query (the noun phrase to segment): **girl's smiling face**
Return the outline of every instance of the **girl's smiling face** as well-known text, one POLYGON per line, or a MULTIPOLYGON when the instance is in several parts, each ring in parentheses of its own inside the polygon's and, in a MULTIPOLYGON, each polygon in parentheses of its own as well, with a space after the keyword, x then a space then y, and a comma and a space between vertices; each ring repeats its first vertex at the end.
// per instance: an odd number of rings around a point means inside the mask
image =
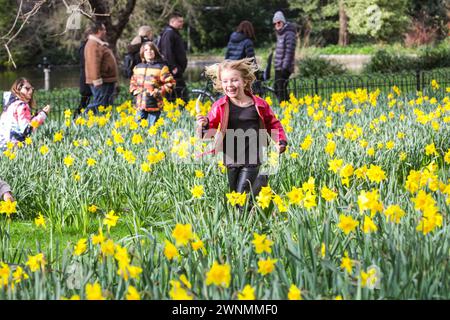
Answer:
POLYGON ((235 98, 239 99, 245 96, 244 89, 246 84, 241 74, 238 70, 230 69, 225 69, 221 71, 221 80, 222 88, 224 92, 227 96, 231 98, 235 98))

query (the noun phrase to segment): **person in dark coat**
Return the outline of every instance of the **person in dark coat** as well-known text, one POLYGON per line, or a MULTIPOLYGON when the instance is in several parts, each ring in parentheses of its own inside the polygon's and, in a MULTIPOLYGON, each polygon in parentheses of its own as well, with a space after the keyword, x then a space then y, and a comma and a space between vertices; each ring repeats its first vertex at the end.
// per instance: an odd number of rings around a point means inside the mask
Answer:
POLYGON ((131 42, 127 47, 127 54, 131 61, 125 61, 131 65, 127 66, 126 74, 127 78, 131 78, 133 71, 134 67, 140 63, 141 63, 140 50, 142 44, 149 41, 154 41, 153 34, 152 30, 150 26, 144 25, 139 28, 137 37, 136 35, 131 42))
POLYGON ((276 32, 277 40, 275 52, 274 66, 275 70, 275 91, 278 99, 280 102, 290 99, 287 90, 288 80, 290 76, 294 71, 295 61, 296 37, 296 26, 286 21, 285 17, 281 11, 277 11, 273 18, 273 22, 276 32))
POLYGON ((168 100, 173 102, 177 98, 181 98, 187 102, 189 98, 185 80, 184 80, 183 75, 187 66, 187 62, 186 45, 179 32, 183 27, 184 19, 180 13, 174 12, 169 18, 169 25, 165 27, 161 34, 158 46, 160 52, 168 64, 170 70, 176 81, 176 88, 167 98, 168 100))
MULTIPOLYGON (((253 59, 256 69, 258 69, 255 53, 253 40, 256 40, 254 28, 250 21, 245 20, 240 23, 235 32, 232 33, 229 40, 225 57, 225 59, 232 60, 240 60, 245 58, 249 58, 253 59)), ((261 75, 259 71, 256 74, 256 79, 252 87, 253 93, 261 96, 263 92, 261 86, 261 75)))
POLYGON ((80 103, 78 107, 75 111, 73 117, 76 118, 81 112, 81 110, 86 109, 92 95, 92 92, 88 84, 86 84, 85 67, 85 62, 84 51, 88 38, 91 33, 91 28, 87 28, 84 33, 83 39, 78 50, 78 53, 80 61, 80 80, 79 85, 81 98, 80 99, 80 103))
POLYGON ((251 22, 245 20, 240 23, 235 32, 232 33, 229 40, 225 57, 225 59, 234 60, 239 60, 245 58, 255 58, 255 54, 253 41, 255 38, 255 34, 253 26, 251 22))

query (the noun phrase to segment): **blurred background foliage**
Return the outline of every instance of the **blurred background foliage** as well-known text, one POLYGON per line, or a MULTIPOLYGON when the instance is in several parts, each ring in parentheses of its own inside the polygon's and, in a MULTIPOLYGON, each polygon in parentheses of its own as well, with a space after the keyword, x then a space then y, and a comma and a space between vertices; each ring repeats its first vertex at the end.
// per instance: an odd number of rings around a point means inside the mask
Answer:
MULTIPOLYGON (((427 1, 413 0, 273 0, 136 0, 106 0, 101 2, 110 10, 112 24, 118 20, 124 7, 135 2, 134 7, 128 21, 120 32, 115 45, 118 55, 122 56, 127 45, 136 34, 140 25, 151 25, 155 34, 159 34, 166 23, 170 13, 176 10, 185 15, 185 27, 182 31, 191 55, 212 52, 222 55, 230 34, 242 20, 249 20, 253 23, 256 33, 255 47, 267 49, 275 45, 275 35, 272 24, 272 18, 275 11, 279 10, 283 11, 287 19, 298 26, 298 47, 303 48, 317 47, 321 48, 332 47, 335 53, 348 53, 345 48, 376 46, 383 44, 399 44, 403 47, 410 48, 426 45, 438 45, 449 36, 450 0, 431 0, 427 1), (366 9, 375 5, 379 8, 379 14, 366 9), (375 29, 372 23, 377 23, 381 26, 375 29)), ((57 0, 45 2, 38 14, 29 21, 11 45, 11 51, 18 66, 37 65, 45 55, 55 65, 77 63, 77 49, 83 36, 84 29, 90 24, 90 20, 82 17, 80 30, 68 30, 64 32, 69 14, 63 1, 57 0)), ((19 6, 20 0, 0 0, 0 37, 8 32, 13 24, 19 6)), ((0 49, 0 65, 4 67, 8 66, 6 50, 0 49)), ((21 12, 29 11, 37 1, 25 0, 21 12)), ((79 1, 68 1, 67 4, 75 4, 79 1)), ((89 0, 92 5, 99 1, 89 0)))

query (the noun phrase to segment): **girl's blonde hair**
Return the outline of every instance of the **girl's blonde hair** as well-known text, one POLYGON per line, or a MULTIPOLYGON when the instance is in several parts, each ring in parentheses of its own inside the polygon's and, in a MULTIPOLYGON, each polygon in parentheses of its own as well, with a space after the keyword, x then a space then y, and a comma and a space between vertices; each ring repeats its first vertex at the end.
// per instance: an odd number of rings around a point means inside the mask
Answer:
POLYGON ((257 69, 253 58, 246 58, 239 60, 225 60, 220 63, 205 67, 206 76, 212 80, 214 89, 220 92, 223 92, 221 80, 221 74, 223 70, 235 70, 239 71, 245 83, 244 90, 248 92, 252 93, 252 85, 256 78, 255 73, 257 69))

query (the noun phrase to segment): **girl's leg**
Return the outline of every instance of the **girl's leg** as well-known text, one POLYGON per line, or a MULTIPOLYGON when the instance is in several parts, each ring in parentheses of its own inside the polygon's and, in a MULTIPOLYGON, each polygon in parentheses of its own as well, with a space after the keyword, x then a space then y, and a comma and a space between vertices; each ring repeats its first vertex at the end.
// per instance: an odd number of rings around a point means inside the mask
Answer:
POLYGON ((254 190, 254 184, 259 172, 259 166, 255 166, 257 167, 242 167, 239 173, 236 186, 236 192, 242 193, 245 192, 249 195, 250 189, 254 190))
POLYGON ((139 110, 137 113, 137 121, 139 122, 144 119, 147 119, 149 115, 149 112, 148 112, 144 110, 139 110))
POLYGON ((268 175, 263 174, 259 174, 261 175, 258 175, 254 182, 252 190, 255 197, 259 194, 262 188, 268 186, 268 175))
POLYGON ((228 179, 230 191, 236 191, 237 189, 237 184, 239 173, 241 168, 237 167, 228 167, 227 170, 228 179))
POLYGON ((159 118, 161 114, 161 111, 153 111, 148 113, 148 117, 149 127, 153 126, 159 118))

